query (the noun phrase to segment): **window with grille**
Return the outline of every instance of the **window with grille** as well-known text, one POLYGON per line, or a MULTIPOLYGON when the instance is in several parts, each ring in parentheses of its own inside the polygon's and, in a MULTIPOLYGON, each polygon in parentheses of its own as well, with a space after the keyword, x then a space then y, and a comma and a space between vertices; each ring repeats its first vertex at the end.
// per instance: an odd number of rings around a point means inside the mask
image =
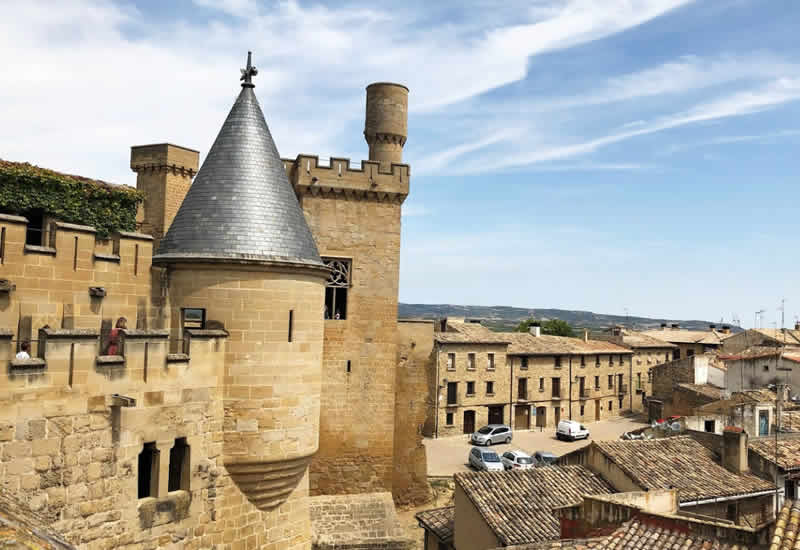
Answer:
POLYGON ((326 285, 324 314, 326 319, 343 320, 347 318, 347 298, 349 289, 351 286, 351 275, 352 269, 351 260, 338 258, 323 258, 324 264, 331 270, 326 285))

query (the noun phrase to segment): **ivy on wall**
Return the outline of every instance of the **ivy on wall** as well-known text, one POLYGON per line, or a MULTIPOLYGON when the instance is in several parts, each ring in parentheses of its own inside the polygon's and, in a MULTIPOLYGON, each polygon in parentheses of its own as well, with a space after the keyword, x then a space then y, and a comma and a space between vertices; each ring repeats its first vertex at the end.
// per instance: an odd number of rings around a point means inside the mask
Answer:
POLYGON ((59 173, 28 164, 0 160, 0 211, 13 214, 22 215, 32 210, 42 210, 47 215, 64 222, 92 226, 96 229, 99 238, 106 238, 119 231, 135 231, 137 207, 144 197, 141 193, 132 188, 59 173))

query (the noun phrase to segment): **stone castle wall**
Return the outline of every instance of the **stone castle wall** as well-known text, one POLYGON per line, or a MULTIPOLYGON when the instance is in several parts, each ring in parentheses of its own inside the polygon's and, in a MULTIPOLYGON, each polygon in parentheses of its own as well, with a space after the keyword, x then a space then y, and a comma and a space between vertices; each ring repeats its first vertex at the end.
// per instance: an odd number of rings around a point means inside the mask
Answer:
POLYGON ((401 204, 408 191, 408 166, 395 164, 388 170, 382 170, 378 162, 364 161, 360 170, 350 169, 348 159, 331 159, 329 166, 320 166, 317 157, 300 156, 293 161, 284 161, 321 255, 349 259, 352 263, 351 286, 348 290, 347 319, 326 319, 323 358, 323 386, 321 399, 320 448, 311 465, 311 494, 336 494, 392 490, 394 467, 395 400, 397 353, 397 300, 398 296, 401 204))

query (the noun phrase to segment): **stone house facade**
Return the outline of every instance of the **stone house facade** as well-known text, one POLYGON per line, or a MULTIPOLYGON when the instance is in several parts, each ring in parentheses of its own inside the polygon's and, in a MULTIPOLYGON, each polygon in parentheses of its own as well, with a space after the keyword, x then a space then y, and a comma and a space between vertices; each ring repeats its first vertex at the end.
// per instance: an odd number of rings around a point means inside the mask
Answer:
MULTIPOLYGON (((297 550, 311 546, 310 494, 391 492, 400 500, 425 499, 424 451, 419 440, 424 408, 418 406, 418 426, 395 430, 395 407, 418 389, 413 382, 396 383, 401 338, 396 319, 401 205, 409 190, 409 167, 402 163, 408 89, 391 83, 368 86, 366 131, 371 158, 352 170, 344 158, 321 167, 314 156, 280 160, 253 90, 249 62, 242 90, 198 172, 198 152, 168 144, 132 147, 131 164, 145 198, 138 220, 142 232, 119 231, 106 240, 92 227, 48 218, 48 213, 0 213, 0 361, 8 368, 0 386, 0 481, 3 491, 17 496, 70 542, 87 549, 193 548, 297 550), (37 245, 29 242, 31 219, 47 219, 37 245), (31 359, 15 358, 27 340, 31 359), (395 460, 394 448, 405 448, 402 460, 395 460), (122 316, 128 323, 111 329, 122 316)), ((106 184, 60 174, 71 185, 106 184)))
POLYGON ((495 333, 477 323, 450 320, 438 321, 438 332, 434 332, 434 353, 428 365, 430 405, 424 433, 433 437, 468 434, 488 423, 504 423, 516 430, 554 428, 562 418, 586 422, 608 418, 629 410, 643 410, 643 396, 629 382, 636 377, 631 364, 632 350, 606 341, 540 335, 535 333, 495 333))

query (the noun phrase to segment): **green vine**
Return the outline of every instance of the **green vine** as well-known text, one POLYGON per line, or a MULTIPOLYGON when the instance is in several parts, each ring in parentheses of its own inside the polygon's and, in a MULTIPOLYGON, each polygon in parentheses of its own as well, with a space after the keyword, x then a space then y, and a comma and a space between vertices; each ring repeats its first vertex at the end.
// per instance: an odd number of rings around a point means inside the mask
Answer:
POLYGON ((121 231, 136 231, 137 206, 145 197, 138 191, 129 187, 59 173, 29 164, 4 161, 0 159, 0 211, 24 216, 30 210, 42 210, 49 216, 64 222, 92 226, 96 229, 98 238, 108 238, 111 234, 121 231))

